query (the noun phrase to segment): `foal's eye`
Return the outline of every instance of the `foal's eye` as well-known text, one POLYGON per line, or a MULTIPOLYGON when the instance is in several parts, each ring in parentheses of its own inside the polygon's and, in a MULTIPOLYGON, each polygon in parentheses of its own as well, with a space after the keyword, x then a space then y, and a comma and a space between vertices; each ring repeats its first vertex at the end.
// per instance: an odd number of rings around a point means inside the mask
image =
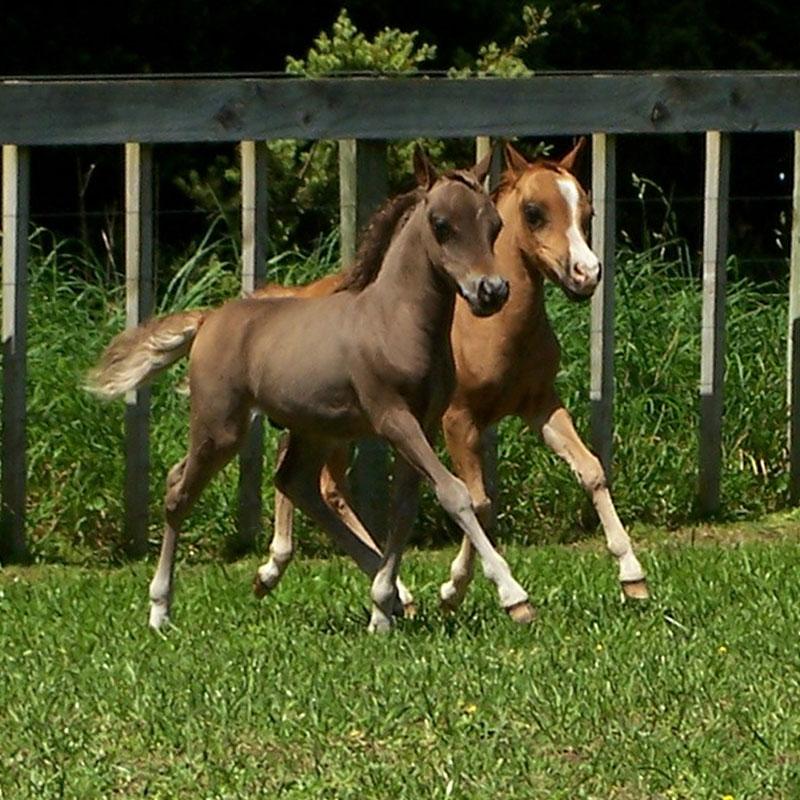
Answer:
POLYGON ((451 231, 450 224, 443 217, 434 216, 431 220, 432 227, 436 238, 440 243, 447 238, 451 231))
POLYGON ((524 215, 527 222, 532 228, 540 228, 546 223, 547 219, 544 209, 536 203, 526 203, 524 207, 524 215))

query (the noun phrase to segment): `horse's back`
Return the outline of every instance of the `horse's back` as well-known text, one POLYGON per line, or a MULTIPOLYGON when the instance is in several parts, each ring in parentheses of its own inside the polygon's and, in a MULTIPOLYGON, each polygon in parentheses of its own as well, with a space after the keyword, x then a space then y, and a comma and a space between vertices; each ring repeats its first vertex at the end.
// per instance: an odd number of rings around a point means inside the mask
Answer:
POLYGON ((338 288, 342 280, 342 274, 337 272, 326 275, 308 284, 291 286, 286 286, 278 284, 267 284, 257 289, 252 293, 251 297, 261 299, 290 298, 311 298, 324 297, 334 293, 338 288))

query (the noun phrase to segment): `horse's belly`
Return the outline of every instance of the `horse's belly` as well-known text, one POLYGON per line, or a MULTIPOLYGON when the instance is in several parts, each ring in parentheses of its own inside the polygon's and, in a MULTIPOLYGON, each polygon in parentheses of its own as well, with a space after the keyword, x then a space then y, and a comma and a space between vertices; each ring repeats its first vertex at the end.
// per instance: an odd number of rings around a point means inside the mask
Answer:
POLYGON ((307 432, 333 438, 353 438, 371 431, 369 424, 351 387, 339 376, 333 381, 315 380, 313 375, 301 374, 276 375, 267 369, 262 383, 253 395, 259 409, 274 422, 298 432, 307 432))

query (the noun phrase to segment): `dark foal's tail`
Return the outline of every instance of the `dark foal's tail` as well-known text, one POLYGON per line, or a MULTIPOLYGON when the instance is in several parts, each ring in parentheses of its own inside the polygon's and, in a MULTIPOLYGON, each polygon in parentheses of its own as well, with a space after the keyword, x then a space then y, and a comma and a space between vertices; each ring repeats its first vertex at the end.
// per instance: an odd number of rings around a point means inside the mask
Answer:
POLYGON ((97 365, 88 372, 84 386, 86 390, 103 399, 110 400, 139 387, 189 353, 193 341, 204 319, 207 312, 197 310, 177 313, 162 318, 152 319, 136 328, 126 330, 116 336, 106 348, 97 365))

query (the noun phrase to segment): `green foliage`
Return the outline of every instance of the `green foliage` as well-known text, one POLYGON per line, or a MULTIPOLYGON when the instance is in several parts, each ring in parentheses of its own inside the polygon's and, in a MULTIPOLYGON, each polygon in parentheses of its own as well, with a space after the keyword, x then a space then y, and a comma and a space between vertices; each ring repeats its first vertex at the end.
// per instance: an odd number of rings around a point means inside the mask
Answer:
MULTIPOLYGON (((338 214, 338 147, 334 141, 305 142, 294 140, 269 141, 270 230, 271 241, 276 251, 307 242, 335 226, 338 214)), ((330 32, 320 32, 303 58, 286 57, 286 73, 294 76, 314 78, 355 73, 384 74, 388 76, 411 75, 436 57, 436 46, 418 42, 418 31, 404 32, 395 28, 384 28, 371 39, 357 29, 346 10, 342 8, 330 32)), ((525 5, 521 14, 522 30, 507 47, 493 42, 481 46, 477 59, 463 69, 449 72, 452 77, 470 74, 487 76, 520 77, 531 73, 523 59, 527 49, 547 35, 546 27, 551 16, 550 8, 525 5)), ((202 176, 196 169, 176 180, 177 186, 200 207, 225 219, 233 236, 237 235, 240 169, 226 157, 220 155, 202 176)), ((394 191, 407 184, 414 142, 389 144, 387 153, 390 185, 394 191)), ((426 140, 424 144, 432 157, 443 166, 449 166, 454 155, 462 162, 470 157, 458 143, 447 144, 440 140, 426 140)), ((598 6, 584 2, 574 12, 575 20, 581 20, 598 6)))
POLYGON ((641 550, 656 596, 645 608, 621 606, 612 562, 593 548, 509 548, 508 556, 541 612, 533 628, 516 628, 501 611, 487 581, 478 579, 458 616, 443 620, 435 596, 453 552, 410 554, 402 571, 421 604, 420 614, 386 638, 366 635, 367 580, 345 559, 312 562, 298 558, 272 596, 258 603, 249 591, 256 559, 233 565, 178 566, 175 625, 162 637, 146 629, 147 586, 154 565, 142 564, 111 571, 55 566, 0 571, 0 706, 2 717, 0 797, 26 800, 128 797, 279 798, 356 800, 472 798, 575 800, 797 798, 800 791, 800 667, 797 645, 800 611, 797 584, 800 555, 796 533, 733 545, 742 532, 721 530, 722 546, 692 546, 688 536, 652 539, 641 550))
MULTIPOLYGON (((307 245, 335 225, 338 217, 338 147, 334 141, 275 140, 269 142, 270 240, 276 252, 291 247, 307 245)), ((356 28, 346 9, 342 9, 329 32, 321 32, 302 58, 287 57, 285 69, 288 75, 313 78, 358 73, 404 76, 412 75, 435 58, 437 47, 418 41, 418 31, 406 32, 388 26, 370 38, 356 28)), ((477 57, 460 70, 450 70, 451 77, 475 74, 486 76, 518 77, 530 74, 524 58, 529 48, 546 36, 551 13, 550 6, 524 5, 521 14, 522 31, 505 47, 492 42, 481 46, 477 57)), ((213 216, 222 215, 233 237, 238 236, 240 168, 225 156, 219 156, 202 174, 196 169, 176 179, 177 186, 200 207, 213 216)), ((387 153, 390 188, 395 191, 407 185, 414 142, 389 143, 387 153)), ((440 140, 425 140, 425 145, 433 159, 446 168, 456 161, 463 163, 471 158, 472 144, 446 143, 440 140)), ((571 11, 572 24, 577 25, 600 6, 586 1, 571 11)))
POLYGON ((523 60, 524 53, 531 45, 547 36, 546 28, 552 13, 549 5, 539 9, 532 5, 524 5, 522 11, 523 32, 515 36, 511 44, 504 47, 493 41, 480 46, 477 58, 474 63, 459 70, 451 70, 450 74, 454 77, 474 75, 512 78, 517 77, 526 77, 532 73, 523 60))
MULTIPOLYGON (((526 61, 526 56, 533 45, 541 43, 548 35, 548 26, 553 16, 553 12, 550 5, 539 7, 532 5, 524 5, 521 12, 522 32, 516 35, 508 45, 502 45, 495 41, 480 46, 477 58, 458 69, 452 68, 449 73, 451 77, 465 77, 469 76, 514 78, 531 76, 533 72, 526 61)), ((601 8, 599 3, 581 2, 570 7, 564 23, 580 30, 585 24, 586 17, 601 8)))
POLYGON ((343 8, 333 25, 331 33, 322 32, 314 41, 305 58, 297 59, 290 56, 286 58, 286 72, 293 75, 307 77, 321 77, 343 73, 364 72, 395 75, 406 75, 416 73, 418 66, 436 57, 436 46, 416 43, 418 31, 408 33, 392 28, 386 28, 370 40, 358 30, 348 15, 347 10, 343 8))
MULTIPOLYGON (((339 214, 338 163, 338 145, 333 141, 274 140, 268 143, 268 164, 271 213, 270 220, 270 240, 276 251, 313 240, 335 226, 339 214)), ((418 32, 407 33, 387 27, 370 39, 357 29, 343 8, 329 33, 323 32, 316 39, 304 58, 286 57, 286 72, 293 76, 318 78, 332 75, 365 72, 393 75, 414 74, 419 66, 435 57, 436 47, 417 41, 418 32)), ((200 206, 213 214, 221 213, 235 233, 239 200, 240 168, 224 157, 219 157, 203 177, 195 171, 186 179, 179 179, 178 186, 200 206)), ((405 183, 410 172, 412 142, 388 147, 389 180, 394 190, 405 183)), ((442 142, 427 142, 431 155, 441 162, 442 142)))

